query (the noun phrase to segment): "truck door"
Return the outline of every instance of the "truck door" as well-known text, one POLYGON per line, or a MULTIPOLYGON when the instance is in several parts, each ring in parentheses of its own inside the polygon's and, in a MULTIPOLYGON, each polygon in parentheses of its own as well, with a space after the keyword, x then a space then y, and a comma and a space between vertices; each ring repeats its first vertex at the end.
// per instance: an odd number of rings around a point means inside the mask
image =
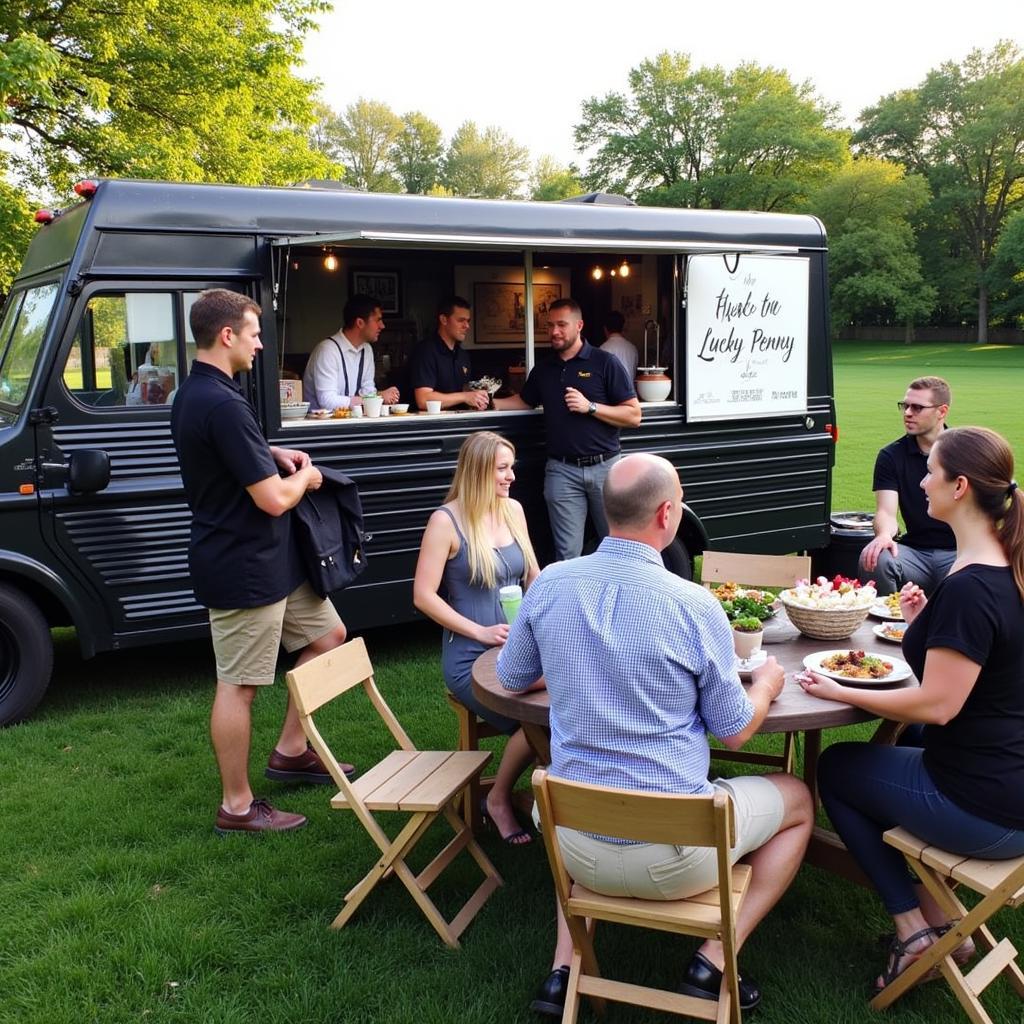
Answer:
POLYGON ((145 288, 90 285, 80 294, 58 353, 46 399, 48 416, 37 417, 37 450, 47 471, 40 497, 43 536, 62 568, 95 594, 93 630, 96 650, 154 642, 199 633, 206 628, 206 614, 193 597, 187 560, 190 520, 170 431, 171 403, 195 352, 186 314, 200 288, 193 283, 178 286, 161 284, 145 288), (85 494, 72 494, 62 464, 78 449, 102 449, 110 455, 111 479, 104 491, 85 494))

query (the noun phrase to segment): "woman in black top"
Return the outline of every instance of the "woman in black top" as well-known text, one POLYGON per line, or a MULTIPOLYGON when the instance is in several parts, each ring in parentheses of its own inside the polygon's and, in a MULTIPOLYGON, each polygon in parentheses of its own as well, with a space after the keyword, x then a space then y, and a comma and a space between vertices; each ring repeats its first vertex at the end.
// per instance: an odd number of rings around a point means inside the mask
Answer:
MULTIPOLYGON (((948 429, 932 448, 922 485, 931 516, 951 525, 957 541, 957 559, 930 599, 912 582, 902 589, 899 602, 908 625, 902 649, 922 686, 897 690, 856 689, 810 672, 797 677, 807 692, 828 700, 841 701, 894 721, 914 723, 896 747, 862 743, 840 743, 825 751, 818 766, 822 802, 846 846, 875 885, 896 926, 886 967, 876 984, 881 990, 926 949, 950 925, 941 909, 921 886, 915 886, 901 854, 883 842, 883 832, 899 824, 926 842, 965 856, 1006 859, 1024 855, 1024 500, 1013 478, 1013 456, 1003 437, 982 427, 948 429)), ((964 962, 974 953, 969 939, 953 955, 964 962)))

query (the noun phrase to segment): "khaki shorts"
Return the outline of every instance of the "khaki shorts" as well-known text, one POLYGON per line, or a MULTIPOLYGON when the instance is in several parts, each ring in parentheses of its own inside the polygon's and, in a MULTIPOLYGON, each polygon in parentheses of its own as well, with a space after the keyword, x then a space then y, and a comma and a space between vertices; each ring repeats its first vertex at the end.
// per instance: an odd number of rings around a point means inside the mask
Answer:
MULTIPOLYGON (((624 845, 605 842, 574 830, 558 827, 558 840, 569 876, 582 885, 604 895, 659 900, 683 899, 708 890, 718 884, 716 847, 692 847, 657 844, 624 845)), ((728 792, 733 799, 736 830, 736 845, 730 853, 731 864, 762 846, 779 831, 784 817, 784 802, 781 791, 764 775, 714 780, 713 785, 728 792)))
POLYGON ((330 599, 320 598, 305 581, 288 596, 273 604, 254 608, 227 610, 209 609, 209 614, 218 681, 232 684, 257 686, 273 684, 279 648, 282 644, 287 652, 294 652, 321 638, 342 623, 330 599))

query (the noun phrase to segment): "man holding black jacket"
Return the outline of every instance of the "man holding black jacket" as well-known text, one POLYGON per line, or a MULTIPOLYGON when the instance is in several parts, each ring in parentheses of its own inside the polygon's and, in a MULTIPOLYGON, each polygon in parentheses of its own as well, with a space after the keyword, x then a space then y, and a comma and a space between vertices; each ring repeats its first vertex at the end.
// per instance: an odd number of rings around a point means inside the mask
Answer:
MULTIPOLYGON (((289 831, 307 824, 303 815, 284 813, 252 794, 248 777, 251 706, 258 688, 274 682, 279 644, 299 653, 298 664, 343 644, 347 632, 331 602, 313 594, 298 557, 290 513, 308 491, 320 488, 322 477, 305 452, 268 446, 253 410, 233 376, 250 369, 260 349, 259 305, 245 296, 222 288, 203 291, 190 311, 190 323, 197 347, 196 359, 173 404, 171 426, 186 495, 193 514, 189 558, 195 599, 208 607, 218 678, 209 728, 224 791, 214 827, 217 832, 289 831)), ((331 777, 307 742, 290 698, 285 721, 266 770, 267 777, 287 782, 331 783, 331 777)))

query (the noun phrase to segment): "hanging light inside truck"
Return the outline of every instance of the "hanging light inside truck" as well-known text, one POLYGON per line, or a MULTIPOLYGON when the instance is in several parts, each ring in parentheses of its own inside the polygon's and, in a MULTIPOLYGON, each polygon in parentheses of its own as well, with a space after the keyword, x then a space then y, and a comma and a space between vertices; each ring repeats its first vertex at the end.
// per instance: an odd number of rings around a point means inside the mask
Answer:
POLYGON ((631 271, 628 263, 624 259, 618 271, 620 277, 625 278, 629 276, 631 271))
POLYGON ((325 269, 330 272, 335 272, 338 268, 339 263, 338 259, 332 251, 328 251, 324 258, 323 263, 325 269))

